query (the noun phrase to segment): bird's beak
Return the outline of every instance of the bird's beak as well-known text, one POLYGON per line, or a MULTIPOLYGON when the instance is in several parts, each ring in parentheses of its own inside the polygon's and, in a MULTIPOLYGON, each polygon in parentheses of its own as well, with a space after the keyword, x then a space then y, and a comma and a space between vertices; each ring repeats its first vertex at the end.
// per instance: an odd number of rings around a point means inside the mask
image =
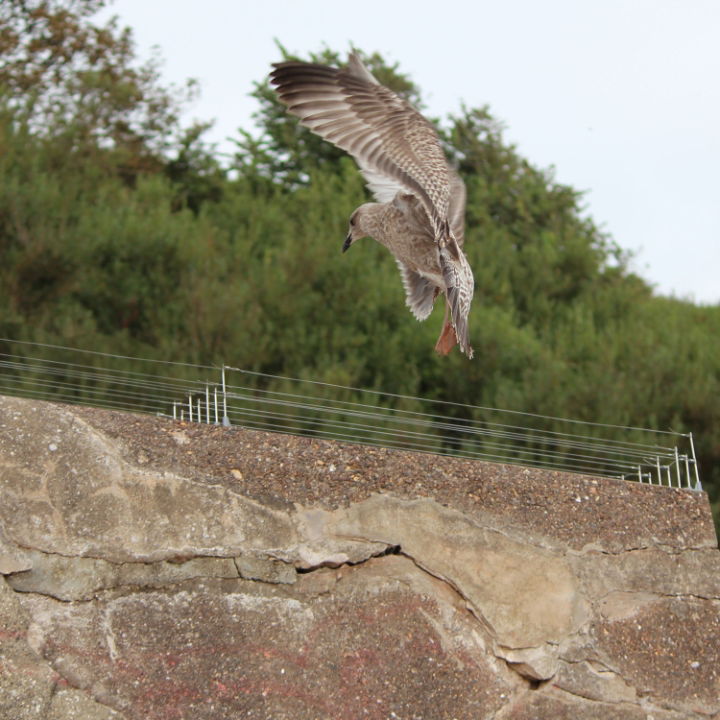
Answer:
POLYGON ((347 251, 353 242, 352 233, 349 233, 346 238, 344 242, 342 247, 342 251, 343 253, 347 251))

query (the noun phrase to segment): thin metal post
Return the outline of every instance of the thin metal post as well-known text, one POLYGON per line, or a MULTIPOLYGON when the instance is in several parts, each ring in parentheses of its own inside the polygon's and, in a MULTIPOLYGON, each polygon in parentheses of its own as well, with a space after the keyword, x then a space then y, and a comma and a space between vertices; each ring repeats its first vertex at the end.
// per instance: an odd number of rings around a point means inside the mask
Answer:
POLYGON ((677 487, 681 487, 680 463, 678 450, 676 445, 674 449, 676 466, 677 482, 677 487))
POLYGON ((198 396, 197 401, 197 421, 198 423, 202 423, 201 400, 198 396))
POLYGON ((656 456, 656 462, 658 481, 658 485, 661 486, 662 484, 661 468, 660 464, 660 460, 659 456, 656 456))
POLYGON ((193 422, 193 412, 192 395, 189 395, 188 399, 189 417, 189 422, 193 422))
POLYGON ((687 454, 683 455, 685 463, 686 483, 688 490, 691 486, 690 477, 689 458, 687 454))
POLYGON ((214 389, 214 402, 215 420, 215 424, 219 424, 218 407, 218 401, 217 386, 215 386, 214 389))
POLYGON ((225 364, 222 367, 222 385, 223 407, 223 417, 222 422, 223 426, 230 426, 231 424, 228 416, 227 409, 227 394, 226 389, 225 364))
POLYGON ((173 402, 173 419, 176 420, 177 420, 177 403, 175 402, 173 402))
POLYGON ((210 422, 210 405, 209 390, 209 386, 206 382, 206 390, 205 394, 206 406, 206 423, 209 424, 210 422))
POLYGON ((642 470, 640 465, 638 465, 638 472, 639 482, 642 483, 643 483, 643 477, 642 470))
POLYGON ((699 476, 699 472, 697 460, 695 450, 693 436, 691 431, 688 435, 691 451, 694 469, 695 481, 695 490, 702 490, 701 482, 699 476))

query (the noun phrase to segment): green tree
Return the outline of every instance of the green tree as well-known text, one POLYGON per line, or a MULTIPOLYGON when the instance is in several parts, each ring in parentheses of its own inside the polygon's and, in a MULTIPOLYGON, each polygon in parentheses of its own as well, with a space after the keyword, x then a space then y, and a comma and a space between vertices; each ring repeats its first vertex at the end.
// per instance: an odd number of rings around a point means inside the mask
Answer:
POLYGON ((131 29, 120 29, 115 18, 100 27, 90 17, 106 4, 105 0, 5 0, 0 5, 0 84, 5 106, 26 123, 34 135, 53 141, 46 150, 54 149, 54 161, 59 164, 75 161, 80 165, 111 166, 112 173, 120 170, 129 182, 140 173, 157 170, 162 164, 161 159, 176 143, 180 107, 195 91, 195 81, 189 81, 184 88, 165 87, 161 82, 157 59, 137 64, 131 29))

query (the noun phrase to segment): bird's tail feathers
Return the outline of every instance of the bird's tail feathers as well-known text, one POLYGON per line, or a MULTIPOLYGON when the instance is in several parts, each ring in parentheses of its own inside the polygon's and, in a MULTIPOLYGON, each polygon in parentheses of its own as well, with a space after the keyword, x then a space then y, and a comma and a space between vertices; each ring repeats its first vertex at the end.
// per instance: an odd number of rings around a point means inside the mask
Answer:
POLYGON ((454 329, 459 347, 469 358, 473 358, 473 350, 469 342, 469 335, 467 319, 473 294, 474 284, 471 270, 463 254, 452 235, 448 234, 447 242, 440 249, 440 263, 446 288, 446 294, 451 324, 454 329))

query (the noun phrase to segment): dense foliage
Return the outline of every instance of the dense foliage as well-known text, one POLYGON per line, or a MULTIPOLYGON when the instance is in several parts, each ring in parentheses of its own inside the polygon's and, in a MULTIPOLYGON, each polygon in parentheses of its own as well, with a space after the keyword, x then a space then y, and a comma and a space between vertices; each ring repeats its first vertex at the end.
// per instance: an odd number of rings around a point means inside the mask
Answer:
MULTIPOLYGON (((137 65, 130 31, 93 25, 92 16, 101 0, 5 0, 0 11, 0 335, 137 356, 206 364, 225 362, 255 370, 428 397, 611 423, 695 432, 703 477, 716 504, 720 484, 720 309, 655 295, 646 282, 629 271, 625 255, 582 212, 580 195, 519 156, 487 109, 463 109, 438 127, 468 186, 466 250, 477 280, 470 335, 477 355, 472 362, 457 353, 441 359, 432 350, 442 319, 442 308, 421 325, 406 310, 396 266, 385 250, 369 240, 340 255, 349 215, 367 193, 353 162, 288 119, 264 80, 256 88, 259 130, 241 134, 233 167, 224 167, 203 141, 203 128, 179 126, 180 94, 162 86, 154 64, 137 65)), ((367 61, 382 80, 419 103, 419 91, 408 78, 373 55, 367 61)), ((319 59, 332 62, 340 59, 326 50, 319 59)))

